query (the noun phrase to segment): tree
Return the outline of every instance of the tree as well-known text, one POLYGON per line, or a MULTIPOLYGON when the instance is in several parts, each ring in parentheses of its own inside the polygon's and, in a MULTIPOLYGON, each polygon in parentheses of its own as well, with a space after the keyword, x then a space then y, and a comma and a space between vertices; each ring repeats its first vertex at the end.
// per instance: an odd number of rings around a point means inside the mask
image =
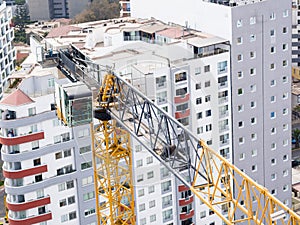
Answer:
POLYGON ((296 141, 295 146, 295 148, 299 148, 300 135, 300 131, 297 127, 296 129, 292 130, 292 138, 296 141))
POLYGON ((30 22, 29 16, 29 12, 28 7, 25 1, 26 0, 17 0, 16 3, 15 17, 13 19, 13 23, 15 27, 15 42, 26 42, 26 33, 25 29, 26 25, 30 22))
POLYGON ((115 18, 120 16, 120 5, 118 0, 94 0, 83 12, 76 16, 73 22, 74 23, 80 23, 93 21, 110 19, 115 18))

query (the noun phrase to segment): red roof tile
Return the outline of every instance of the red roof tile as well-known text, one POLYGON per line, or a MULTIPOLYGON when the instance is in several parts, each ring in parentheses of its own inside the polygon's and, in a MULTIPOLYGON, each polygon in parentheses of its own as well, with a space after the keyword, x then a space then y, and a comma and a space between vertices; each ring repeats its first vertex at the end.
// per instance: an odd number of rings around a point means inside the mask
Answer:
POLYGON ((18 106, 31 103, 34 102, 31 98, 22 91, 18 89, 18 90, 15 91, 1 100, 0 103, 1 104, 16 106, 18 106))
POLYGON ((65 26, 63 26, 51 29, 47 36, 47 38, 53 38, 67 35, 70 31, 77 31, 81 30, 81 28, 69 25, 65 26))

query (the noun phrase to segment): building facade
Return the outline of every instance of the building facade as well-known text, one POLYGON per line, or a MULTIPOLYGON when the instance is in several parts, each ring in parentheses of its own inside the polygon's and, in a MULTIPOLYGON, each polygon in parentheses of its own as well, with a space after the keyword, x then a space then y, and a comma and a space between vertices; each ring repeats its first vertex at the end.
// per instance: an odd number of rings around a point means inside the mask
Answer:
POLYGON ((11 74, 14 70, 15 66, 14 62, 16 58, 16 53, 12 42, 14 38, 14 31, 12 27, 10 26, 12 18, 12 12, 11 8, 6 6, 6 2, 1 0, 0 3, 0 27, 1 31, 0 38, 0 71, 1 75, 0 80, 1 78, 0 93, 0 100, 3 96, 4 89, 9 85, 8 81, 11 74))
POLYGON ((16 89, 2 99, 0 103, 1 115, 1 134, 0 141, 2 145, 1 154, 3 163, 3 174, 5 178, 6 205, 8 209, 9 224, 87 224, 92 225, 96 224, 94 195, 93 175, 91 150, 90 125, 84 125, 71 128, 65 126, 59 121, 55 112, 54 101, 54 83, 58 81, 61 85, 68 82, 66 78, 59 77, 56 68, 43 70, 39 67, 27 69, 32 72, 28 75, 23 79, 16 89))
POLYGON ((158 1, 152 2, 132 0, 132 15, 138 17, 142 15, 148 17, 152 16, 165 21, 172 21, 220 36, 229 40, 231 44, 232 122, 233 141, 232 145, 233 149, 232 159, 234 164, 259 183, 266 187, 270 192, 287 205, 291 206, 291 173, 290 156, 291 142, 290 133, 291 125, 290 121, 291 105, 291 80, 290 76, 292 63, 291 52, 292 47, 291 38, 291 1, 268 0, 262 1, 196 1, 192 0, 183 5, 181 1, 166 1, 162 3, 158 1), (173 13, 166 13, 166 8, 173 13), (160 7, 156 7, 159 3, 160 7))

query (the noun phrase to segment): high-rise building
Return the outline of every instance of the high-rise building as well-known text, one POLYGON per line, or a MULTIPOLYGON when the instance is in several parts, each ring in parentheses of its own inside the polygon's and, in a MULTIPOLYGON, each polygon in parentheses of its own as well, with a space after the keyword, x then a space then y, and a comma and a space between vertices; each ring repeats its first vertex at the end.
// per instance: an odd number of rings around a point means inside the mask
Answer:
POLYGON ((233 140, 232 144, 233 150, 232 158, 235 165, 259 183, 269 189, 271 193, 289 206, 291 205, 291 171, 290 167, 291 129, 290 117, 291 109, 291 76, 291 36, 291 1, 271 0, 236 0, 224 1, 206 0, 200 1, 192 0, 182 3, 182 1, 153 1, 131 0, 132 17, 148 17, 153 16, 164 21, 172 21, 193 28, 214 34, 229 40, 231 44, 231 68, 232 130, 233 140))
POLYGON ((26 60, 26 65, 21 72, 16 74, 18 82, 17 89, 13 87, 10 94, 6 95, 0 102, 0 106, 2 118, 0 122, 1 132, 0 143, 2 144, 1 155, 3 162, 3 174, 5 178, 6 205, 9 211, 8 215, 9 223, 13 225, 22 224, 96 224, 94 195, 93 175, 91 149, 90 125, 83 125, 72 128, 64 126, 59 120, 55 112, 54 101, 54 83, 56 82, 65 87, 66 91, 75 96, 79 93, 81 97, 91 98, 91 93, 85 86, 79 84, 75 87, 68 88, 68 80, 58 73, 56 67, 44 69, 36 65, 34 60, 30 62, 26 60))
POLYGON ((0 1, 0 27, 1 31, 0 38, 0 74, 1 72, 0 81, 1 85, 0 86, 0 100, 3 96, 3 93, 5 89, 9 84, 8 80, 11 74, 14 70, 15 66, 14 62, 16 58, 16 55, 14 47, 12 42, 14 37, 14 31, 12 27, 11 28, 12 13, 11 8, 6 6, 6 2, 1 0, 0 1))
MULTIPOLYGON (((68 32, 60 38, 50 32, 45 41, 47 47, 54 50, 59 49, 71 40, 74 41, 70 51, 75 57, 94 62, 90 67, 89 74, 94 74, 96 80, 107 72, 105 71, 99 73, 92 70, 94 64, 113 66, 116 73, 120 74, 151 99, 160 107, 179 121, 200 138, 207 140, 208 145, 219 151, 224 157, 231 160, 231 107, 230 57, 230 46, 228 40, 193 30, 188 30, 181 26, 165 24, 155 20, 140 20, 131 18, 85 24, 78 24, 82 31, 78 30, 77 34, 86 34, 85 42, 80 43, 74 39, 73 35, 68 38, 68 32)), ((131 140, 133 153, 135 195, 136 215, 138 224, 207 224, 211 221, 217 221, 221 222, 219 218, 203 204, 162 165, 135 140, 131 140)), ((66 58, 63 62, 70 70, 75 68, 71 61, 66 58)))

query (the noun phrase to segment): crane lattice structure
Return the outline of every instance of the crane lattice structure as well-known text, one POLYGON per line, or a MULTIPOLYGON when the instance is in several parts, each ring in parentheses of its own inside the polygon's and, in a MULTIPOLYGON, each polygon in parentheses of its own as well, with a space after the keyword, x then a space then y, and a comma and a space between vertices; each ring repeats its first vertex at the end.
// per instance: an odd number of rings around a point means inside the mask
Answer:
MULTIPOLYGON (((249 224, 266 225, 282 224, 287 225, 300 225, 300 217, 275 197, 264 187, 260 185, 212 149, 207 146, 204 141, 200 140, 175 119, 166 113, 136 88, 120 76, 109 71, 107 75, 101 80, 97 106, 95 112, 95 117, 102 121, 94 131, 95 149, 95 158, 100 158, 100 163, 105 163, 100 167, 95 166, 95 181, 96 195, 105 198, 106 202, 104 206, 97 204, 98 224, 120 224, 135 224, 133 186, 131 162, 131 150, 129 144, 129 137, 125 138, 126 133, 136 140, 166 167, 204 203, 227 224, 231 225, 245 222, 249 224), (122 170, 114 171, 119 157, 123 152, 126 156, 122 159, 127 162, 126 170, 129 175, 123 179, 117 178, 122 170), (126 190, 122 196, 113 193, 118 190, 126 190), (241 219, 235 218, 236 214, 242 215, 241 219), (182 176, 183 172, 188 173, 188 176, 182 176), (99 140, 95 136, 102 136, 99 140)), ((74 71, 80 78, 83 74, 83 70, 76 66, 74 71), (77 74, 77 70, 82 71, 77 74)), ((86 72, 85 76, 90 75, 86 72)))

